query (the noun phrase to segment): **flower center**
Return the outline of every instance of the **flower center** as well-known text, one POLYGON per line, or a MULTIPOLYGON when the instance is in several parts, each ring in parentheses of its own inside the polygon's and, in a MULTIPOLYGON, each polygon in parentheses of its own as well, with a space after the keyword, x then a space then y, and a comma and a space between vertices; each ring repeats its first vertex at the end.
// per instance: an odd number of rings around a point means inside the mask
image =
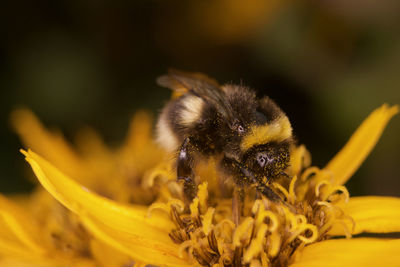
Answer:
MULTIPOLYGON (((180 256, 188 257, 205 266, 211 266, 217 263, 221 266, 241 266, 251 264, 256 264, 262 266, 287 266, 294 258, 297 252, 310 243, 317 242, 329 238, 329 231, 334 223, 342 223, 345 228, 344 220, 352 220, 338 208, 336 204, 342 201, 347 201, 349 196, 347 189, 343 186, 333 186, 328 181, 329 174, 317 168, 313 167, 306 169, 300 176, 300 180, 295 175, 288 185, 277 183, 272 184, 275 190, 285 200, 278 203, 269 200, 265 198, 255 199, 256 191, 251 188, 247 189, 242 205, 234 205, 235 198, 229 197, 223 197, 205 182, 199 185, 198 194, 188 209, 180 199, 172 199, 166 204, 155 203, 151 206, 149 212, 160 208, 166 210, 177 227, 170 232, 170 237, 175 243, 180 244, 180 256), (235 207, 241 207, 239 222, 234 222, 235 207)), ((347 232, 349 236, 351 231, 347 228, 347 232)))

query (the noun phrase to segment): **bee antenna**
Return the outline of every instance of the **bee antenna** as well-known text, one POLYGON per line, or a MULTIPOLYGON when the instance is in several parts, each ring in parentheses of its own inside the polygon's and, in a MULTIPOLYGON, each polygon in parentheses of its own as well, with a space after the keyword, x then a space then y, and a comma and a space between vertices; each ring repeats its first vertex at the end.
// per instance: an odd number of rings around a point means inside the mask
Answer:
POLYGON ((280 172, 279 174, 284 177, 288 179, 291 179, 292 177, 288 175, 288 174, 284 172, 280 172))

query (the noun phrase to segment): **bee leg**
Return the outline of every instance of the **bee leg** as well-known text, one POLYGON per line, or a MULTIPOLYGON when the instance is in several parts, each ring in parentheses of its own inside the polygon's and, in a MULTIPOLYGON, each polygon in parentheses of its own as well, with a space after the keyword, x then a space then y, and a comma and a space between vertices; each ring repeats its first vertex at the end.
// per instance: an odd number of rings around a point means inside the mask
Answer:
POLYGON ((244 189, 243 187, 239 187, 234 189, 232 199, 232 214, 233 222, 238 226, 240 222, 240 218, 243 214, 244 204, 244 189))
POLYGON ((267 185, 263 183, 258 183, 256 187, 257 191, 259 192, 267 198, 272 201, 277 202, 278 202, 282 201, 281 197, 277 194, 267 185))
POLYGON ((284 172, 280 172, 279 174, 283 177, 289 180, 292 178, 292 177, 288 175, 288 174, 284 172))
POLYGON ((251 171, 250 171, 234 159, 229 158, 225 156, 221 162, 221 165, 226 172, 233 176, 233 179, 237 187, 234 188, 232 199, 232 216, 233 222, 238 226, 240 222, 240 216, 243 215, 244 203, 244 199, 245 195, 244 188, 248 184, 247 180, 254 180, 254 176, 251 171))
POLYGON ((241 187, 252 184, 256 182, 256 179, 252 171, 247 168, 238 162, 234 159, 228 157, 224 157, 221 163, 225 171, 232 175, 236 184, 241 187))
POLYGON ((276 194, 268 185, 264 183, 258 182, 253 172, 235 160, 227 157, 222 160, 223 167, 230 172, 234 176, 234 180, 237 185, 241 187, 248 185, 256 184, 256 190, 272 201, 277 202, 282 201, 279 195, 276 194))
POLYGON ((177 165, 177 180, 179 181, 183 180, 183 188, 185 200, 189 203, 193 200, 197 193, 197 190, 194 178, 193 167, 193 157, 192 155, 193 151, 193 147, 190 141, 189 137, 184 140, 182 145, 178 156, 177 165))

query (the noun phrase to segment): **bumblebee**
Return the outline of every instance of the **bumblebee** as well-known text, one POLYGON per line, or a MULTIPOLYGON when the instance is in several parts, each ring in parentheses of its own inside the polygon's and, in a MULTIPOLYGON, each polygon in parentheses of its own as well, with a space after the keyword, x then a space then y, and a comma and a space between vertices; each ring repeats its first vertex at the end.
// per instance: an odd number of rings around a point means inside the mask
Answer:
POLYGON ((159 85, 172 89, 176 97, 165 105, 159 117, 156 128, 158 143, 168 151, 177 153, 177 181, 183 180, 183 191, 186 199, 190 202, 196 195, 197 188, 194 178, 194 166, 199 158, 215 157, 221 170, 233 178, 234 183, 242 189, 248 186, 253 186, 263 195, 273 201, 279 201, 280 197, 269 187, 270 182, 282 176, 288 176, 285 172, 289 165, 290 157, 290 150, 293 143, 292 128, 288 118, 275 102, 268 97, 257 98, 255 92, 248 87, 228 84, 221 86, 213 79, 199 73, 189 73, 172 70, 167 74, 156 79, 159 85))

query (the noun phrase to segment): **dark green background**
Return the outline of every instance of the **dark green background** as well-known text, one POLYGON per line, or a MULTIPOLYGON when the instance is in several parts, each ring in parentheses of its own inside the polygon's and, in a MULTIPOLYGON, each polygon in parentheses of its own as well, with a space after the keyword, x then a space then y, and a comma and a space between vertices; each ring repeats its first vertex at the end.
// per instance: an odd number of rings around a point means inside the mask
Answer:
MULTIPOLYGON (((131 115, 138 109, 145 108, 157 112, 168 99, 169 91, 156 85, 155 78, 171 67, 186 70, 204 72, 222 82, 242 83, 257 89, 260 95, 267 94, 278 102, 291 119, 297 137, 312 152, 314 164, 322 167, 341 147, 364 118, 375 108, 386 102, 393 104, 400 104, 400 2, 395 0, 368 1, 354 0, 285 2, 265 13, 242 16, 241 12, 231 12, 229 1, 210 0, 188 1, 71 1, 64 0, 31 1, 16 0, 3 2, 0 17, 0 89, 0 122, 0 189, 3 193, 29 190, 33 185, 26 179, 28 170, 18 150, 21 145, 9 126, 9 115, 12 109, 19 106, 29 106, 47 125, 60 127, 69 139, 82 125, 91 125, 99 131, 110 145, 118 144, 126 132, 131 115)), ((395 117, 376 148, 349 184, 351 195, 371 194, 400 196, 399 162, 400 152, 400 119, 395 117)), ((261 1, 249 1, 255 5, 261 1)))

